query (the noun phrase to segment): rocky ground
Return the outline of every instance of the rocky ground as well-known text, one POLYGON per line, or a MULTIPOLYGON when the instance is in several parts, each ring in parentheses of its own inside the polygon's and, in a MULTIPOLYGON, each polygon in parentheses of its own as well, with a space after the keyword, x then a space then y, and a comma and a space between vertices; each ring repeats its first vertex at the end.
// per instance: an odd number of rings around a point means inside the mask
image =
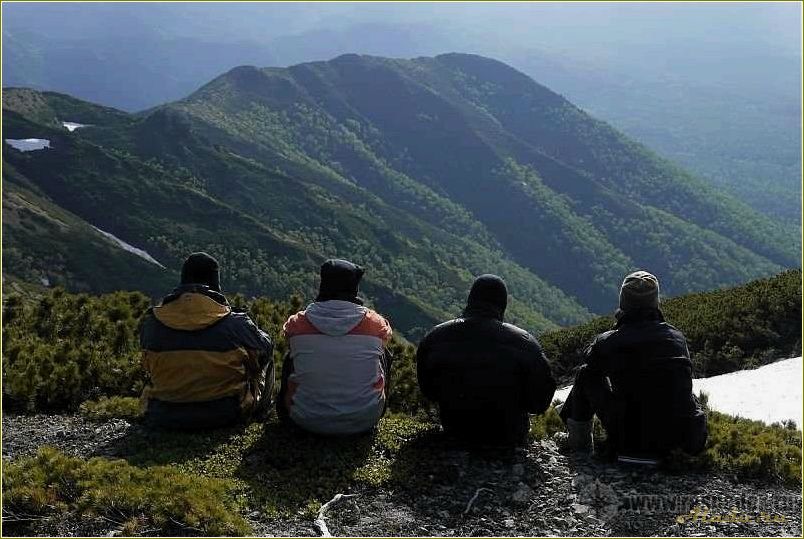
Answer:
MULTIPOLYGON (((511 452, 471 453, 457 449, 434 452, 424 470, 438 470, 438 474, 417 473, 415 464, 399 470, 414 470, 408 480, 390 482, 397 488, 363 488, 348 492, 324 510, 318 523, 301 517, 280 520, 264 518, 257 510, 248 515, 256 534, 266 536, 321 536, 323 524, 333 536, 789 536, 801 537, 801 491, 770 484, 741 483, 723 475, 673 474, 652 470, 630 469, 576 457, 562 450, 560 438, 532 443, 528 448, 511 452)), ((94 423, 79 416, 7 416, 3 417, 3 459, 14 459, 34 453, 40 445, 51 445, 73 456, 115 456, 116 440, 141 427, 121 419, 94 423)), ((3 535, 78 536, 113 536, 119 533, 117 523, 97 518, 55 518, 19 524, 4 514, 3 535)), ((423 453, 411 451, 418 459, 423 453)))

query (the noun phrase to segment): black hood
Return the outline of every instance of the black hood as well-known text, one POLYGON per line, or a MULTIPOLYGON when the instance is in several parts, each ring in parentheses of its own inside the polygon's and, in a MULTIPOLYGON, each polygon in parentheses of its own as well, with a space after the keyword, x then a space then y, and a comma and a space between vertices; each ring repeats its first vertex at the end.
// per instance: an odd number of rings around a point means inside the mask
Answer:
POLYGON ((320 274, 321 278, 319 291, 316 301, 339 300, 348 301, 362 306, 363 302, 357 295, 359 283, 364 273, 363 268, 346 260, 336 259, 329 259, 321 267, 320 274))
POLYGON ((191 254, 186 260, 183 265, 181 273, 181 285, 204 285, 217 292, 221 292, 219 264, 215 258, 204 252, 197 252, 191 254))
POLYGON ((495 275, 489 274, 485 274, 476 278, 471 288, 464 313, 466 317, 478 316, 495 318, 502 321, 507 307, 507 300, 508 296, 507 287, 503 279, 495 275))

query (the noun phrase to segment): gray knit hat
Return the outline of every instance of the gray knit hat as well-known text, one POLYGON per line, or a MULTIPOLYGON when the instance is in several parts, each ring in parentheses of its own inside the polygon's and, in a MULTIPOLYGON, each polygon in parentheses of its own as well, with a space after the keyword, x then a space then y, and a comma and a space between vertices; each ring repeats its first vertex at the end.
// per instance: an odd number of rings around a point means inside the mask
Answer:
POLYGON ((626 276, 620 288, 619 302, 619 306, 622 311, 655 308, 659 308, 659 283, 657 278, 649 272, 643 271, 636 271, 626 276))

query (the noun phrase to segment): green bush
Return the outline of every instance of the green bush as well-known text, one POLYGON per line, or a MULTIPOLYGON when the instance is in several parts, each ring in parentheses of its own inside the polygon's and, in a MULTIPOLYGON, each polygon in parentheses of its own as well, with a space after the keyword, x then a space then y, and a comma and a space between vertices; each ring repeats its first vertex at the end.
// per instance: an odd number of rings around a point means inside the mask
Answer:
POLYGON ((531 418, 530 427, 530 439, 540 440, 551 437, 555 433, 564 431, 565 429, 563 422, 560 417, 558 411, 551 405, 545 413, 531 418))
POLYGON ((129 396, 137 394, 142 388, 144 377, 141 366, 137 330, 139 319, 149 305, 148 297, 136 292, 121 292, 100 296, 71 294, 57 288, 31 303, 13 297, 7 298, 4 308, 3 345, 3 394, 4 404, 35 410, 53 410, 76 409, 81 402, 94 397, 120 395, 129 396))
POLYGON ((4 514, 41 515, 56 512, 103 516, 125 524, 128 532, 157 528, 165 534, 178 531, 200 535, 246 535, 252 530, 241 516, 231 491, 232 485, 228 481, 185 474, 172 467, 137 468, 122 460, 95 458, 88 460, 69 457, 51 448, 44 447, 33 457, 21 459, 3 466, 3 496, 4 514))
POLYGON ((710 410, 708 414, 709 437, 705 449, 700 455, 691 456, 676 452, 669 460, 668 466, 675 471, 711 471, 728 473, 743 479, 752 479, 777 481, 793 485, 801 484, 802 433, 792 423, 767 425, 761 422, 731 416, 710 410))
POLYGON ((82 415, 87 418, 94 421, 105 421, 111 419, 117 419, 138 420, 142 415, 142 407, 139 399, 132 397, 101 397, 100 399, 86 401, 80 406, 79 410, 82 415))

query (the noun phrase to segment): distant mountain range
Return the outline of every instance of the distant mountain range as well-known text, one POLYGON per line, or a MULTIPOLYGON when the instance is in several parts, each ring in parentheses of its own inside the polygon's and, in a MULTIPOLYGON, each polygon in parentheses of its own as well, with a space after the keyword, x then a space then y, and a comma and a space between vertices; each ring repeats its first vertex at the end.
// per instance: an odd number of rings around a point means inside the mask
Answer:
POLYGON ((672 7, 653 5, 579 7, 570 5, 462 6, 459 10, 432 4, 401 13, 379 3, 363 10, 344 4, 303 6, 243 5, 80 5, 13 4, 4 7, 3 56, 5 85, 62 92, 85 100, 130 111, 142 110, 185 97, 215 76, 238 65, 286 66, 350 52, 392 57, 430 56, 447 51, 470 51, 505 61, 568 99, 581 108, 695 174, 700 180, 728 193, 776 221, 792 235, 799 232, 801 221, 801 87, 800 24, 792 23, 796 8, 779 4, 672 7), (428 9, 438 13, 437 18, 421 18, 428 9), (606 25, 587 24, 601 19, 606 25))
POLYGON ((800 265, 800 238, 737 200, 713 189, 504 63, 474 55, 452 54, 407 60, 351 55, 285 68, 238 67, 213 80, 187 98, 132 115, 59 94, 7 88, 3 96, 4 136, 9 139, 41 138, 50 140, 51 148, 24 153, 4 143, 3 248, 5 278, 96 291, 131 287, 161 293, 175 280, 183 256, 201 248, 222 259, 226 290, 283 298, 291 292, 312 295, 318 264, 329 255, 349 258, 367 267, 366 295, 413 339, 433 322, 458 313, 474 274, 493 271, 507 278, 513 297, 509 318, 535 331, 577 322, 614 307, 620 278, 628 271, 644 267, 660 275, 665 295, 722 287, 800 265), (164 269, 127 250, 89 224, 149 253, 164 269), (65 121, 89 125, 70 132, 61 125, 65 121))

